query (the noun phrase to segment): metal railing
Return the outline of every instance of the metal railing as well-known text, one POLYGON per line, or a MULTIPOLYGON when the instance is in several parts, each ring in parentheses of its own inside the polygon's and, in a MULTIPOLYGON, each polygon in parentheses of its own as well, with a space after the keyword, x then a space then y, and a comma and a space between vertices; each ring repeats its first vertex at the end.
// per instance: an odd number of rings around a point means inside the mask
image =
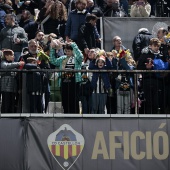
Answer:
MULTIPOLYGON (((36 116, 36 115, 48 117, 59 115, 64 116, 62 115, 72 116, 72 114, 78 114, 75 116, 86 116, 87 114, 108 116, 119 115, 130 115, 155 114, 159 115, 165 114, 165 115, 170 113, 170 77, 169 79, 170 71, 163 71, 165 70, 158 71, 154 70, 150 71, 146 70, 106 70, 71 70, 60 70, 56 69, 52 70, 42 70, 21 70, 1 70, 1 116, 15 115, 20 116, 36 116), (83 74, 88 74, 94 75, 103 74, 105 78, 108 75, 111 86, 103 91, 98 90, 94 88, 93 80, 87 84, 87 77, 83 77, 83 74), (81 73, 82 81, 78 83, 70 83, 77 77, 76 73, 81 73), (9 89, 9 83, 14 83, 13 88, 9 89), (57 84, 61 81, 61 87, 57 84), (13 78, 15 82, 11 82, 13 78), (6 83, 4 87, 4 83, 6 83)), ((98 83, 98 87, 106 86, 105 82, 102 79, 100 86, 98 83)))

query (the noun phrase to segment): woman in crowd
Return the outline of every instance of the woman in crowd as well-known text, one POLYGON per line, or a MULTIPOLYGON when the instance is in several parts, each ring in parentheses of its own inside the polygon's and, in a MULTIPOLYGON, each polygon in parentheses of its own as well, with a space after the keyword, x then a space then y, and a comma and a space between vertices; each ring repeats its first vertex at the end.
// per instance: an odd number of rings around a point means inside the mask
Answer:
POLYGON ((67 12, 66 8, 62 2, 58 1, 54 2, 46 8, 46 11, 44 15, 43 12, 40 11, 39 18, 41 18, 41 30, 44 31, 45 34, 48 34, 53 33, 59 36, 64 37, 65 27, 65 26, 67 19, 67 12))
POLYGON ((146 1, 148 0, 137 0, 139 1, 135 1, 131 7, 130 14, 131 17, 149 17, 151 12, 151 5, 146 1))

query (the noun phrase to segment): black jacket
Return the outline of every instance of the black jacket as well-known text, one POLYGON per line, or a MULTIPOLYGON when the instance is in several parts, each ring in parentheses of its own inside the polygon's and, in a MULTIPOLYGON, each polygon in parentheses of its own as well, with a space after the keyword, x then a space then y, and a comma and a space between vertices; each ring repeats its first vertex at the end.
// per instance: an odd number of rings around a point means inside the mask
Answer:
POLYGON ((114 10, 112 7, 108 6, 107 5, 103 11, 103 16, 110 17, 127 17, 127 15, 123 9, 119 8, 118 10, 114 10))
MULTIPOLYGON (((146 67, 146 64, 144 63, 148 63, 150 59, 153 60, 155 59, 155 54, 148 48, 144 48, 142 51, 142 53, 138 61, 137 69, 140 70, 149 70, 151 69, 147 69, 146 67)), ((147 78, 150 82, 152 78, 153 79, 157 79, 158 77, 157 78, 156 73, 144 73, 143 75, 143 79, 145 79, 145 82, 147 78)), ((160 59, 164 61, 162 54, 158 53, 156 56, 156 59, 160 59)), ((153 68, 150 70, 152 70, 155 68, 151 67, 153 68)))
POLYGON ((139 59, 139 58, 141 54, 142 49, 148 46, 149 46, 150 39, 153 38, 152 34, 146 31, 143 31, 141 32, 137 35, 135 37, 133 41, 132 47, 134 55, 135 62, 136 61, 139 59))
POLYGON ((26 21, 24 21, 21 19, 19 23, 19 26, 23 28, 24 28, 25 32, 28 34, 28 40, 33 39, 34 39, 36 35, 35 35, 38 29, 38 23, 37 23, 34 21, 30 19, 26 21))
MULTIPOLYGON (((37 93, 42 94, 44 90, 43 74, 43 72, 32 72, 28 72, 26 78, 27 84, 26 82, 27 86, 26 85, 27 89, 28 94, 29 93, 34 92, 39 92, 37 93)), ((24 68, 28 70, 37 69, 37 71, 38 71, 38 67, 34 64, 27 63, 24 67, 24 68)))
POLYGON ((78 35, 78 39, 77 44, 81 51, 84 51, 85 48, 89 48, 89 49, 93 47, 95 48, 96 46, 96 41, 95 37, 94 26, 93 27, 90 23, 86 23, 82 25, 81 25, 79 29, 78 35))

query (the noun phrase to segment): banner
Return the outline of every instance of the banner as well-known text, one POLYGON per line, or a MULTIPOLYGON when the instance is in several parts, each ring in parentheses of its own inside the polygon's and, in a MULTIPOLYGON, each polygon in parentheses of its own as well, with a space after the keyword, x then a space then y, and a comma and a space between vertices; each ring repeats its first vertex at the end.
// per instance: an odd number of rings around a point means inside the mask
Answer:
POLYGON ((123 44, 126 48, 131 50, 132 53, 132 44, 134 37, 138 34, 138 30, 141 28, 148 28, 149 32, 153 34, 154 38, 155 36, 156 38, 158 29, 161 27, 167 28, 168 25, 170 25, 170 21, 169 18, 135 18, 127 17, 129 18, 111 17, 104 17, 103 20, 103 38, 104 48, 106 51, 110 51, 112 48, 113 47, 112 40, 114 36, 120 36, 122 40, 123 44))
POLYGON ((86 118, 61 118, 29 118, 24 120, 20 119, 7 119, 1 118, 0 123, 1 130, 0 131, 1 138, 0 143, 0 169, 5 170, 84 170, 105 170, 103 169, 112 170, 116 169, 127 170, 127 169, 134 170, 148 170, 152 169, 157 170, 168 170, 170 158, 169 153, 170 149, 169 148, 170 144, 169 139, 170 133, 169 118, 104 118, 92 118, 94 117, 86 118))
POLYGON ((25 147, 25 140, 24 142, 25 134, 25 127, 27 123, 22 119, 15 119, 5 118, 1 118, 0 121, 0 170, 24 170, 25 168, 25 151, 24 153, 25 147))

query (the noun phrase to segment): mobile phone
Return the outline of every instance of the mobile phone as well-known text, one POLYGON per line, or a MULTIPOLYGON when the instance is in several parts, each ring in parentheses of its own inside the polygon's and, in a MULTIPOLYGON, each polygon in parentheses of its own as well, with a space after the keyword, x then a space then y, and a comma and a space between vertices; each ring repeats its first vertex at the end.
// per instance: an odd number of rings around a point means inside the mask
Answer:
POLYGON ((144 5, 144 2, 137 1, 137 5, 144 5))

